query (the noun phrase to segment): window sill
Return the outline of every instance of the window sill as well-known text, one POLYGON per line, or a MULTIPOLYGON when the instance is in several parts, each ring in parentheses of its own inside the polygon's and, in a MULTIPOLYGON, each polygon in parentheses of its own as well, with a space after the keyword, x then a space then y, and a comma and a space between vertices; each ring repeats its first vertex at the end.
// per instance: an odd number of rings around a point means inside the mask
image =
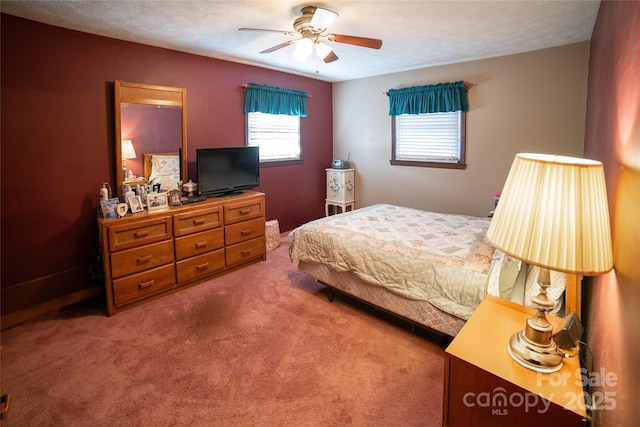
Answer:
POLYGON ((390 164, 394 166, 400 166, 423 167, 437 168, 454 169, 466 169, 466 163, 456 163, 434 162, 411 161, 397 160, 390 160, 390 164))
POLYGON ((265 161, 261 161, 260 163, 260 167, 269 167, 282 166, 299 165, 303 164, 303 159, 298 159, 300 160, 283 160, 265 161))

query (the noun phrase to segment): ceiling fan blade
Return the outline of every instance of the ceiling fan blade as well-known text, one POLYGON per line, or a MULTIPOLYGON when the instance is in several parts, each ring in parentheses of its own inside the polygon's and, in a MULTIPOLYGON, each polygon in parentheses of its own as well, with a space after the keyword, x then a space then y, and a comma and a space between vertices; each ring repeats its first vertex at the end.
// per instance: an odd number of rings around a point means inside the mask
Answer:
POLYGON ((286 35, 294 35, 295 33, 296 32, 285 30, 276 30, 270 29, 254 28, 250 28, 244 27, 242 28, 238 28, 238 31, 251 31, 270 32, 274 32, 286 35))
POLYGON ((327 35, 327 40, 334 42, 354 45, 364 47, 375 49, 380 49, 382 45, 382 40, 378 39, 346 35, 338 34, 331 34, 327 35))
POLYGON ((279 44, 268 49, 264 50, 260 52, 261 54, 274 52, 275 51, 288 46, 295 43, 297 41, 293 40, 289 40, 289 41, 279 44))
POLYGON ((324 57, 323 60, 325 63, 329 63, 337 60, 340 58, 332 51, 324 57))

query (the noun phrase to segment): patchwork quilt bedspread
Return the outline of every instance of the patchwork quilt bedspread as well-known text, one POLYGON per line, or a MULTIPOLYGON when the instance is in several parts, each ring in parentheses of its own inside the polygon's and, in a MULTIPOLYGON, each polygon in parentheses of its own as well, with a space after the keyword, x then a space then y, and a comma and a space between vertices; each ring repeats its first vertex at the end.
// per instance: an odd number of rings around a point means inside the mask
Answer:
POLYGON ((350 271, 373 286, 381 286, 406 298, 427 301, 444 311, 462 319, 467 319, 487 293, 487 279, 494 249, 484 238, 491 219, 461 215, 437 213, 385 204, 380 204, 320 219, 301 225, 289 234, 289 254, 291 259, 325 264, 337 271, 350 271))

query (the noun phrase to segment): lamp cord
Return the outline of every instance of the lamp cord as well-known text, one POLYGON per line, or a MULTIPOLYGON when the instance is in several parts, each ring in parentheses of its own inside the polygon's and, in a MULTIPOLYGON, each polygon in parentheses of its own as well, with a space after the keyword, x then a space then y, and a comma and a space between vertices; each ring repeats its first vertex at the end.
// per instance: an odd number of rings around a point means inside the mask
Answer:
POLYGON ((580 345, 580 349, 571 353, 562 351, 558 346, 556 351, 564 358, 569 358, 579 356, 580 358, 580 365, 585 367, 589 372, 591 369, 592 359, 592 355, 591 351, 589 347, 586 343, 582 341, 577 341, 580 345), (586 350, 583 355, 583 349, 586 350))

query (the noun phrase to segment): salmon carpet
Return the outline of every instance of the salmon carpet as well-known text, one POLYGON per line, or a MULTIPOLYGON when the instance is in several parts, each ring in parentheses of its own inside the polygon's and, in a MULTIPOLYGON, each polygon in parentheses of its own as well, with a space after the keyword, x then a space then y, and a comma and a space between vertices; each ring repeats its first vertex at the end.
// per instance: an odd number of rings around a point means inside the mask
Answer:
POLYGON ((443 343, 437 335, 413 331, 410 325, 340 295, 330 304, 322 285, 296 270, 296 264, 289 261, 286 236, 283 232, 280 247, 268 253, 267 260, 108 318, 100 299, 77 304, 2 331, 2 390, 12 396, 8 426, 441 426, 444 359, 443 343))

